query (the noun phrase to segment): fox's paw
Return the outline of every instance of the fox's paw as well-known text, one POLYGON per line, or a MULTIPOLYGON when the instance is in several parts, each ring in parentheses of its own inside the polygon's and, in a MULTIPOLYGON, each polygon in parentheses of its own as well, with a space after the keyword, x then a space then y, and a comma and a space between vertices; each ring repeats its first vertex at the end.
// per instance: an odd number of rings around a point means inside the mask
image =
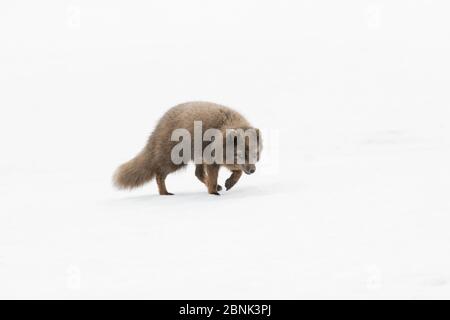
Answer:
POLYGON ((210 192, 211 195, 221 196, 220 195, 218 192, 210 192))
POLYGON ((221 185, 217 185, 217 189, 218 193, 219 191, 223 191, 221 190, 223 189, 221 185))
POLYGON ((169 195, 175 195, 173 193, 167 192, 166 193, 162 193, 160 194, 164 196, 169 195))
POLYGON ((231 189, 235 184, 236 183, 232 180, 228 179, 227 181, 226 179, 225 186, 227 191, 231 189))

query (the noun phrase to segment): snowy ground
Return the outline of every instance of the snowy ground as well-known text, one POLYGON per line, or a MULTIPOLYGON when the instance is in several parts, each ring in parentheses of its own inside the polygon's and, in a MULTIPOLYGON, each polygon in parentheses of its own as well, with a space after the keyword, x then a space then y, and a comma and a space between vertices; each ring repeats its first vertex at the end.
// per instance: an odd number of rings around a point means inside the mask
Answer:
POLYGON ((338 4, 331 1, 188 1, 126 2, 125 1, 3 1, 0 5, 0 298, 117 298, 190 299, 409 298, 450 298, 450 104, 449 89, 450 23, 446 16, 449 6, 442 1, 343 1, 338 4), (232 191, 222 193, 221 197, 210 196, 194 176, 193 167, 169 177, 167 184, 174 197, 158 197, 154 182, 133 192, 115 191, 110 182, 114 169, 140 151, 159 116, 170 106, 188 100, 208 100, 229 105, 241 111, 265 133, 266 148, 256 174, 244 177, 232 191))

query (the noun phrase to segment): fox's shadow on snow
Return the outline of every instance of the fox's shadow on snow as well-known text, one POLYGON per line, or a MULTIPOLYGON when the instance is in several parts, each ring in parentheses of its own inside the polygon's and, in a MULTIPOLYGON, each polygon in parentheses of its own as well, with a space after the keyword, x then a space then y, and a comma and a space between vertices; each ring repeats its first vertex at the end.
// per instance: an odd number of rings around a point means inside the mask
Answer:
POLYGON ((161 196, 153 190, 150 190, 148 194, 136 196, 132 196, 111 200, 111 202, 125 204, 139 203, 140 204, 147 202, 160 205, 181 204, 185 205, 192 201, 209 203, 213 201, 217 201, 217 203, 223 203, 223 201, 252 199, 261 197, 265 197, 287 192, 288 190, 292 191, 293 190, 292 186, 276 184, 269 184, 262 186, 239 186, 227 191, 221 191, 220 196, 208 194, 205 190, 197 191, 178 191, 174 190, 174 195, 166 196, 161 196))

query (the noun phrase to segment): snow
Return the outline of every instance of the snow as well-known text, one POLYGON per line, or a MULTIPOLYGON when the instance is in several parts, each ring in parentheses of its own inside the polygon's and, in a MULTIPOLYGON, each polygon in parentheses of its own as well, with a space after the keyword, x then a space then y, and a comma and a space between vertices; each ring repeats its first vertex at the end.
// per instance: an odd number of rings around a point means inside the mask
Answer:
MULTIPOLYGON (((450 185, 449 36, 448 3, 427 1, 347 1, 336 3, 329 1, 183 1, 120 2, 103 0, 54 2, 30 1, 0 3, 0 267, 0 298, 29 298, 248 299, 357 298, 450 299, 450 185), (176 196, 160 197, 154 182, 130 193, 113 189, 110 178, 118 165, 134 156, 143 146, 157 119, 171 106, 189 100, 207 100, 233 106, 264 131, 265 142, 263 158, 254 175, 244 176, 232 190, 212 197, 195 177, 193 166, 168 177, 167 187, 176 196)), ((222 169, 221 185, 229 173, 222 169)))

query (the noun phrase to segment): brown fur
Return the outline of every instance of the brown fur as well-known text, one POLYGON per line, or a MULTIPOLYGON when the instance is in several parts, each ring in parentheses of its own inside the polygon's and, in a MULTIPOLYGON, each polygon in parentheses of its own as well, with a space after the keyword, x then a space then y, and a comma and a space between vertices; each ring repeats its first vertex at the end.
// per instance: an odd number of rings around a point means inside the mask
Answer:
MULTIPOLYGON (((178 141, 171 141, 172 132, 176 129, 181 128, 188 129, 193 140, 194 121, 202 121, 203 131, 212 128, 224 131, 231 128, 236 129, 240 128, 245 129, 252 128, 247 120, 237 112, 227 107, 207 102, 190 102, 175 106, 165 113, 158 123, 150 137, 144 149, 133 159, 119 167, 114 176, 114 183, 119 188, 134 188, 140 186, 156 177, 160 195, 169 195, 165 185, 165 179, 167 175, 176 171, 185 166, 185 164, 177 165, 171 161, 171 151, 178 141)), ((223 188, 216 183, 220 165, 208 165, 196 165, 196 177, 207 186, 209 193, 216 194, 223 188)), ((232 174, 225 184, 227 190, 234 186, 242 175, 242 169, 246 170, 249 165, 242 165, 232 164, 224 166, 231 170, 232 174)), ((258 130, 258 142, 261 142, 258 130)))

